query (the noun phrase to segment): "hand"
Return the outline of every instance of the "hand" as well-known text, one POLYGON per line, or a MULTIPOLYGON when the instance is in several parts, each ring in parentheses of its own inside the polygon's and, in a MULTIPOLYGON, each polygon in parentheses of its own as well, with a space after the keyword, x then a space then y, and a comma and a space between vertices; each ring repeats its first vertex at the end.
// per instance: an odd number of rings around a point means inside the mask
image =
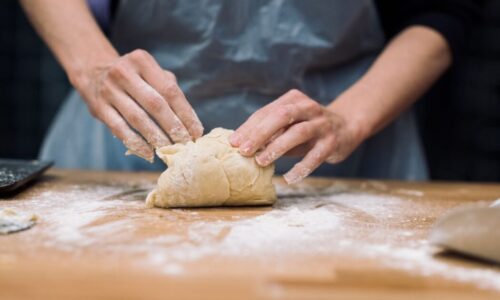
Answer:
POLYGON ((230 138, 230 142, 233 146, 238 147, 241 154, 245 156, 250 156, 258 152, 255 159, 260 166, 267 166, 283 155, 298 155, 305 157, 285 174, 284 178, 288 184, 297 183, 307 176, 324 162, 335 163, 342 161, 361 143, 362 139, 357 133, 356 128, 340 115, 316 102, 298 90, 291 90, 278 99, 255 112, 245 123, 240 126, 230 138))
POLYGON ((184 142, 200 137, 203 133, 203 128, 200 121, 177 84, 175 76, 170 72, 163 70, 148 52, 141 50, 136 50, 130 53, 103 64, 91 68, 74 84, 85 100, 92 115, 107 125, 115 136, 121 139, 130 152, 152 162, 154 155, 153 148, 158 148, 174 142, 184 142))

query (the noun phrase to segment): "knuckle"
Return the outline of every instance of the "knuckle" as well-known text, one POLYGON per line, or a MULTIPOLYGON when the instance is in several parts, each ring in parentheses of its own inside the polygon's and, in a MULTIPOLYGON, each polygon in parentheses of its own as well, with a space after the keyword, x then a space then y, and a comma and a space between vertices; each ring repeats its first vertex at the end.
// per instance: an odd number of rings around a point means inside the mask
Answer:
POLYGON ((111 98, 113 94, 111 86, 111 84, 109 81, 105 81, 100 84, 97 90, 97 96, 105 99, 109 99, 111 98))
POLYGON ((314 121, 316 125, 319 129, 319 131, 323 134, 331 132, 331 128, 332 128, 329 121, 325 118, 317 117, 314 121))
POLYGON ((167 70, 165 70, 165 72, 167 79, 168 80, 172 81, 177 82, 177 78, 175 74, 174 73, 167 70))
POLYGON ((309 111, 310 111, 314 113, 318 113, 322 111, 322 109, 321 105, 317 102, 311 99, 309 99, 306 101, 305 108, 309 111))
POLYGON ((129 55, 130 59, 136 62, 139 62, 149 58, 149 53, 146 51, 142 49, 137 49, 129 53, 129 55))
POLYGON ((318 117, 316 123, 317 121, 317 127, 322 135, 329 134, 331 134, 333 131, 334 133, 334 126, 331 120, 328 118, 318 117))
POLYGON ((303 95, 303 93, 297 89, 292 89, 287 92, 288 95, 294 98, 299 97, 303 95))
POLYGON ((140 124, 143 118, 142 114, 134 110, 133 110, 129 112, 127 116, 127 120, 132 124, 140 124))
POLYGON ((120 80, 122 80, 128 77, 128 70, 127 66, 123 63, 116 63, 109 69, 108 74, 111 79, 120 80))
POLYGON ((284 106, 280 106, 276 111, 277 116, 280 118, 287 120, 291 118, 292 116, 292 111, 291 107, 287 105, 282 105, 284 106))
POLYGON ((299 136, 309 136, 311 132, 311 129, 307 126, 303 125, 301 126, 297 126, 296 131, 299 136))
POLYGON ((147 109, 148 111, 153 112, 158 112, 163 108, 164 102, 163 98, 156 96, 150 96, 144 99, 144 105, 147 109))
POLYGON ((177 96, 179 92, 179 90, 176 83, 174 82, 170 82, 166 84, 162 87, 161 94, 165 95, 166 98, 169 99, 173 98, 177 96))

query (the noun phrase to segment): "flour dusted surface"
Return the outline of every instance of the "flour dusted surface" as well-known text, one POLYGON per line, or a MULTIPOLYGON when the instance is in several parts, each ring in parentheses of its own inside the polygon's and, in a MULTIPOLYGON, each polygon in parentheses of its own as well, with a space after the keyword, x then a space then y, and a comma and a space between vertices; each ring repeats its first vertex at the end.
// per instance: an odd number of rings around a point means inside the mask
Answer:
MULTIPOLYGON (((496 269, 455 264, 435 256, 435 249, 429 246, 426 240, 428 228, 434 221, 439 211, 429 214, 432 203, 423 201, 420 194, 397 191, 391 196, 376 192, 389 190, 381 183, 356 188, 340 182, 322 188, 278 186, 279 201, 272 207, 193 209, 176 209, 168 210, 144 208, 143 199, 152 186, 152 181, 140 181, 133 183, 67 185, 54 191, 46 190, 9 205, 20 211, 28 209, 40 215, 41 225, 18 235, 33 245, 25 252, 36 251, 32 255, 38 257, 46 250, 55 254, 55 264, 63 257, 80 261, 94 257, 106 259, 106 263, 126 264, 171 276, 184 276, 200 269, 203 264, 213 263, 207 270, 207 275, 215 268, 233 272, 231 267, 247 262, 252 266, 243 270, 259 269, 289 272, 295 266, 302 271, 304 266, 310 266, 313 272, 332 272, 339 267, 348 267, 353 264, 375 264, 410 273, 414 276, 438 276, 450 281, 471 284, 486 289, 500 290, 500 271, 496 269)), ((9 243, 0 244, 0 253, 9 253, 9 243)), ((0 209, 6 206, 0 201, 0 209)))

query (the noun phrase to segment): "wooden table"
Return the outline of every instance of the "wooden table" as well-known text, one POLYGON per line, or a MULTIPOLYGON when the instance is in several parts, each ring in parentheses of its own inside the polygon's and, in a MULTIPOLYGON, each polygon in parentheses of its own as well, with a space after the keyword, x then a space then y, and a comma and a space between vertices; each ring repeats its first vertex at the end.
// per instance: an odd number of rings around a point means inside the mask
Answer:
POLYGON ((399 299, 500 299, 500 267, 444 253, 426 242, 427 235, 436 218, 457 205, 485 205, 500 197, 500 185, 449 183, 414 183, 361 180, 309 179, 297 187, 286 187, 280 179, 276 179, 280 201, 273 207, 193 209, 146 209, 143 202, 148 190, 153 189, 158 173, 118 173, 52 170, 37 183, 16 196, 1 199, 0 208, 10 207, 20 211, 37 213, 39 223, 30 230, 0 237, 0 299, 246 299, 399 299))

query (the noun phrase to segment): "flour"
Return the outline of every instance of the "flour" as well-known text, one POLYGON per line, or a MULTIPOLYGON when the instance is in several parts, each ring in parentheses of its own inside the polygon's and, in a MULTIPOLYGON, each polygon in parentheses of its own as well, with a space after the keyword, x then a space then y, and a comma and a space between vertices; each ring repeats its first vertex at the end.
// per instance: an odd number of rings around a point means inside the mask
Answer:
POLYGON ((493 207, 499 207, 500 209, 500 199, 495 200, 490 206, 493 207))
MULTIPOLYGON (((278 267, 287 263, 286 257, 314 257, 320 255, 334 258, 346 256, 372 260, 397 270, 403 270, 422 276, 437 275, 453 281, 473 284, 482 288, 500 291, 500 270, 469 267, 449 263, 434 256, 436 250, 426 242, 428 226, 420 228, 415 224, 433 223, 435 216, 428 216, 428 206, 419 201, 380 195, 366 190, 350 191, 348 186, 340 184, 313 190, 283 187, 278 188, 279 201, 271 208, 254 209, 243 215, 240 210, 228 210, 223 214, 212 214, 210 210, 175 210, 145 209, 143 202, 145 191, 152 186, 139 185, 124 193, 125 186, 71 186, 58 192, 46 192, 35 198, 24 201, 19 205, 44 210, 40 216, 43 224, 49 228, 48 235, 42 237, 47 248, 54 248, 79 256, 83 250, 105 254, 110 258, 133 257, 138 266, 159 270, 171 276, 182 276, 186 265, 208 257, 220 256, 233 259, 244 258, 261 265, 278 267), (149 235, 136 235, 142 229, 153 232, 149 235)), ((369 183, 378 190, 387 188, 377 183, 369 183)), ((410 196, 419 196, 414 193, 406 193, 410 196)))
POLYGON ((399 188, 401 189, 396 189, 395 192, 399 194, 411 196, 420 197, 424 196, 424 192, 417 190, 403 189, 399 188))
POLYGON ((21 213, 11 209, 5 208, 0 210, 0 235, 4 235, 25 230, 31 228, 36 222, 37 217, 35 215, 27 213, 21 213))
POLYGON ((389 257, 392 259, 386 262, 389 266, 414 272, 426 276, 438 274, 444 278, 465 283, 475 283, 480 287, 485 289, 500 290, 500 271, 466 268, 457 266, 435 259, 434 256, 436 250, 425 241, 421 241, 420 244, 412 248, 408 247, 401 247, 395 248, 388 245, 373 245, 368 248, 371 257, 377 258, 380 257, 389 257))
POLYGON ((449 280, 473 283, 483 288, 500 290, 500 271, 474 269, 452 265, 434 258, 435 249, 427 244, 425 237, 402 246, 397 241, 402 238, 411 237, 415 233, 402 229, 394 228, 389 231, 382 228, 376 229, 364 239, 357 238, 355 228, 373 224, 402 225, 397 222, 391 223, 395 215, 402 216, 407 215, 411 221, 412 211, 422 209, 416 205, 411 208, 409 203, 398 198, 364 194, 341 194, 322 198, 309 198, 281 199, 273 210, 254 218, 227 222, 195 222, 189 228, 189 242, 181 243, 172 248, 166 247, 162 253, 156 253, 153 260, 157 263, 161 261, 167 264, 163 270, 167 273, 178 274, 182 271, 178 262, 197 260, 207 256, 221 253, 232 257, 249 256, 271 261, 281 255, 334 255, 347 253, 361 257, 372 258, 396 269, 403 269, 422 276, 439 275, 449 280), (365 215, 370 217, 357 224, 352 217, 365 215), (384 244, 377 244, 369 241, 380 240, 383 235, 384 244))
MULTIPOLYGON (((500 290, 500 271, 474 269, 452 265, 434 258, 435 249, 428 244, 425 237, 409 243, 404 246, 396 245, 397 239, 414 236, 413 232, 396 228, 389 232, 383 229, 375 230, 364 241, 353 236, 353 227, 359 226, 351 217, 365 213, 370 216, 367 223, 390 224, 395 215, 407 215, 411 218, 410 202, 393 197, 385 197, 367 194, 341 194, 320 199, 308 198, 282 199, 271 211, 256 217, 242 220, 218 222, 194 222, 189 228, 189 240, 183 243, 180 237, 175 238, 177 243, 173 247, 166 245, 161 252, 155 253, 151 258, 151 262, 156 265, 164 265, 163 272, 170 274, 182 273, 181 263, 197 260, 203 257, 222 253, 226 256, 240 257, 244 256, 271 261, 281 255, 335 255, 344 253, 382 261, 391 268, 406 270, 423 276, 438 275, 450 280, 476 284, 482 288, 500 290), (383 244, 370 243, 369 240, 380 240, 381 235, 385 237, 383 244), (350 209, 337 209, 345 204, 350 209)), ((150 244, 161 243, 159 238, 155 238, 150 244)), ((412 210, 424 209, 415 205, 412 210)))

